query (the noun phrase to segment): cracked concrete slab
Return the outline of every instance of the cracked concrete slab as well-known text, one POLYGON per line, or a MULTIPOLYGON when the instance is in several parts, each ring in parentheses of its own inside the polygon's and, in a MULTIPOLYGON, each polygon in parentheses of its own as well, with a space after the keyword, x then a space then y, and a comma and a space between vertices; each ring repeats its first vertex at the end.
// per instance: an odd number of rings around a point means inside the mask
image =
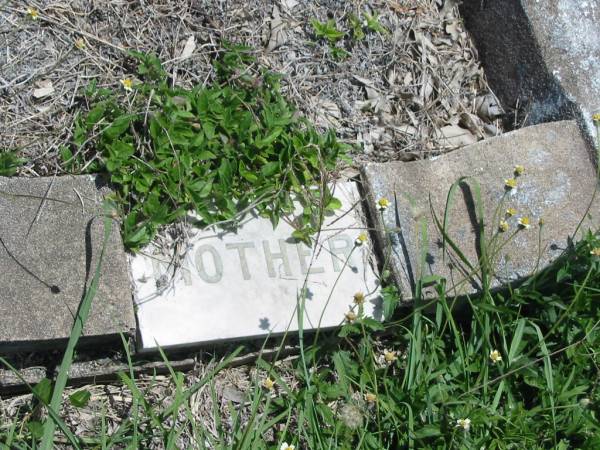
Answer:
POLYGON ((482 216, 476 205, 482 205, 486 246, 493 249, 492 265, 495 271, 492 288, 523 279, 535 271, 551 264, 564 250, 582 218, 586 217, 580 232, 600 226, 600 196, 596 194, 594 204, 590 203, 597 184, 596 173, 581 132, 573 120, 533 126, 480 142, 430 160, 410 162, 370 163, 362 167, 362 175, 372 216, 378 230, 377 235, 394 277, 406 301, 412 298, 416 281, 432 275, 438 275, 446 278, 449 295, 456 296, 478 292, 482 286, 476 274, 451 251, 444 252, 441 246, 451 240, 459 247, 473 267, 477 268, 481 255, 481 245, 479 220, 482 216), (383 212, 376 210, 379 198, 388 198, 392 204, 383 212), (449 198, 448 193, 454 182, 467 176, 449 198), (516 189, 507 189, 504 180, 516 179, 516 189), (529 220, 529 229, 523 229, 518 222, 526 216, 529 220), (446 238, 442 232, 446 205, 450 205, 446 217, 446 238), (513 170, 520 165, 524 167, 524 173, 517 177, 513 170), (506 232, 498 231, 502 221, 506 222, 506 232), (514 208, 514 215, 507 214, 508 208, 514 208), (543 218, 543 227, 537 223, 543 218))

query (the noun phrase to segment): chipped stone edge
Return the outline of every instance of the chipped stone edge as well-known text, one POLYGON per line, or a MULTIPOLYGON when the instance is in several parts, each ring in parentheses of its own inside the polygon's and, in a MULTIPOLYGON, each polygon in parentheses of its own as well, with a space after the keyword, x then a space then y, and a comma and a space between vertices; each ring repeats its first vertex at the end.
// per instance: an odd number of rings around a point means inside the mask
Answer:
POLYGON ((391 244, 384 233, 385 227, 380 214, 375 206, 378 199, 370 184, 367 181, 371 167, 379 163, 368 163, 360 167, 360 182, 359 186, 364 193, 364 200, 363 211, 366 211, 367 217, 375 227, 371 234, 374 235, 374 244, 376 247, 375 255, 380 259, 379 264, 380 267, 386 267, 385 255, 390 255, 387 264, 394 282, 400 291, 401 297, 400 302, 402 306, 408 306, 413 303, 411 282, 407 277, 401 275, 406 271, 399 266, 391 244))

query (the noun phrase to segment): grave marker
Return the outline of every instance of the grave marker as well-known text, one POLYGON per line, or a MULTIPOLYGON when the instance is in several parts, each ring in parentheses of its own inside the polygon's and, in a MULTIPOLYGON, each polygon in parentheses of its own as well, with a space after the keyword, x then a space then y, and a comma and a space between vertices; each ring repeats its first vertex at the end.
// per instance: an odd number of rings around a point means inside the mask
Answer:
POLYGON ((583 1, 579 0, 464 0, 459 8, 478 48, 482 63, 491 87, 505 107, 523 109, 518 120, 524 120, 524 126, 561 119, 577 119, 587 132, 590 141, 595 140, 595 128, 592 122, 592 114, 600 112, 600 23, 600 3, 596 0, 583 1))
POLYGON ((183 347, 201 343, 241 338, 257 337, 299 329, 295 311, 304 281, 307 278, 304 323, 304 329, 324 328, 336 326, 343 322, 345 313, 353 306, 353 295, 359 291, 368 294, 364 310, 369 314, 380 317, 377 276, 373 270, 370 252, 367 245, 357 247, 354 240, 364 229, 356 204, 359 199, 354 183, 341 183, 336 186, 335 196, 343 201, 343 210, 327 218, 316 249, 316 256, 313 262, 311 248, 290 238, 293 227, 282 221, 274 231, 269 219, 254 217, 246 217, 236 233, 210 230, 199 232, 192 239, 181 268, 173 273, 172 256, 167 257, 142 253, 132 258, 131 262, 142 351, 155 349, 157 344, 163 347, 183 347))

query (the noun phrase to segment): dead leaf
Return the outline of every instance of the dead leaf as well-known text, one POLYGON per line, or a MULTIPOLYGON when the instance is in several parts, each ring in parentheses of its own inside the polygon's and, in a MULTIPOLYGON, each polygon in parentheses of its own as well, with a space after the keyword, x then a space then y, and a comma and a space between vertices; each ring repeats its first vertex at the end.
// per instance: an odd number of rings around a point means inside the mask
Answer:
POLYGON ((337 104, 333 102, 328 100, 325 100, 320 103, 321 108, 325 114, 326 114, 333 117, 338 119, 342 117, 341 116, 340 110, 337 104))
POLYGON ((407 114, 411 121, 414 127, 417 128, 419 127, 420 122, 417 117, 415 113, 409 109, 405 109, 405 113, 407 114))
POLYGON ((315 102, 315 108, 317 111, 317 115, 316 120, 319 125, 327 127, 340 127, 339 119, 341 118, 341 114, 340 109, 338 105, 332 101, 323 99, 320 99, 315 102))
POLYGON ((194 35, 190 35, 190 36, 187 40, 181 53, 179 57, 179 59, 184 60, 189 58, 193 53, 196 47, 195 39, 194 35))
POLYGON ((367 97, 367 101, 356 101, 355 106, 359 109, 365 111, 369 110, 378 113, 391 113, 391 105, 387 97, 376 89, 372 87, 365 85, 365 89, 367 97))
POLYGON ((387 71, 387 77, 386 75, 387 83, 391 86, 393 86, 395 84, 398 77, 398 75, 397 71, 393 68, 392 68, 387 71))
POLYGON ((378 99, 381 95, 379 91, 374 88, 370 86, 365 86, 365 89, 367 97, 370 100, 374 100, 378 99))
POLYGON ((431 40, 427 34, 420 31, 415 31, 415 40, 416 42, 421 44, 422 48, 421 51, 422 53, 426 53, 426 49, 430 49, 429 50, 434 53, 437 53, 438 51, 437 47, 433 44, 431 40))
POLYGON ((230 385, 227 385, 223 388, 222 397, 225 401, 230 401, 234 403, 238 403, 239 404, 244 403, 245 399, 245 394, 241 391, 235 387, 230 385))
POLYGON ((353 75, 353 77, 354 79, 362 84, 367 87, 374 88, 375 88, 375 84, 372 80, 355 75, 353 75))
POLYGON ((449 148, 454 148, 472 144, 478 141, 477 139, 469 130, 462 128, 457 125, 448 125, 434 131, 434 135, 439 141, 442 147, 449 148))
POLYGON ((469 113, 464 112, 460 114, 459 125, 469 130, 473 134, 477 136, 481 139, 484 137, 483 126, 484 125, 481 119, 477 116, 469 113))
POLYGON ((419 94, 420 100, 425 104, 429 99, 433 92, 434 87, 431 76, 425 73, 423 73, 421 81, 421 86, 419 94))
POLYGON ((269 52, 274 50, 282 45, 286 42, 286 36, 284 28, 284 23, 280 16, 279 8, 276 6, 273 7, 272 18, 270 21, 270 35, 268 43, 266 49, 269 52))
POLYGON ((459 28, 458 25, 458 21, 452 21, 446 25, 446 32, 451 36, 452 40, 457 40, 460 34, 459 28))
POLYGON ((418 131, 416 128, 408 124, 398 124, 400 125, 393 126, 393 130, 404 135, 414 136, 417 135, 418 131))
POLYGON ((36 110, 40 113, 43 113, 41 114, 48 112, 52 107, 48 105, 39 105, 41 106, 36 106, 36 110))
POLYGON ((291 10, 296 7, 299 3, 297 0, 282 0, 281 2, 282 6, 288 10, 291 10))
POLYGON ((487 121, 491 121, 500 116, 504 114, 504 112, 498 101, 494 95, 490 93, 486 95, 475 98, 475 105, 476 111, 478 116, 487 121))
POLYGON ((440 11, 440 16, 445 17, 451 14, 455 6, 459 5, 460 4, 459 0, 445 0, 444 5, 440 11))
POLYGON ((54 93, 54 90, 52 82, 48 80, 43 80, 36 83, 38 87, 38 88, 33 90, 33 96, 36 98, 41 98, 46 97, 54 93))
POLYGON ((492 124, 484 124, 483 128, 486 135, 486 137, 494 137, 500 135, 501 133, 496 125, 492 124))

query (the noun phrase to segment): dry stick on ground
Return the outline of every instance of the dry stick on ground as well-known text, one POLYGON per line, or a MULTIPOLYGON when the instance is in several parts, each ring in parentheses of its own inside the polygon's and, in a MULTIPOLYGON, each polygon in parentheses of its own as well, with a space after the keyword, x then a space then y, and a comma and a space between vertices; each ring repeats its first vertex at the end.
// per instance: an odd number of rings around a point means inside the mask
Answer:
POLYGON ((52 179, 49 184, 45 193, 39 205, 35 216, 28 228, 25 238, 28 238, 32 228, 39 218, 39 216, 40 216, 44 206, 47 198, 50 193, 56 177, 56 172, 54 176, 52 179))

